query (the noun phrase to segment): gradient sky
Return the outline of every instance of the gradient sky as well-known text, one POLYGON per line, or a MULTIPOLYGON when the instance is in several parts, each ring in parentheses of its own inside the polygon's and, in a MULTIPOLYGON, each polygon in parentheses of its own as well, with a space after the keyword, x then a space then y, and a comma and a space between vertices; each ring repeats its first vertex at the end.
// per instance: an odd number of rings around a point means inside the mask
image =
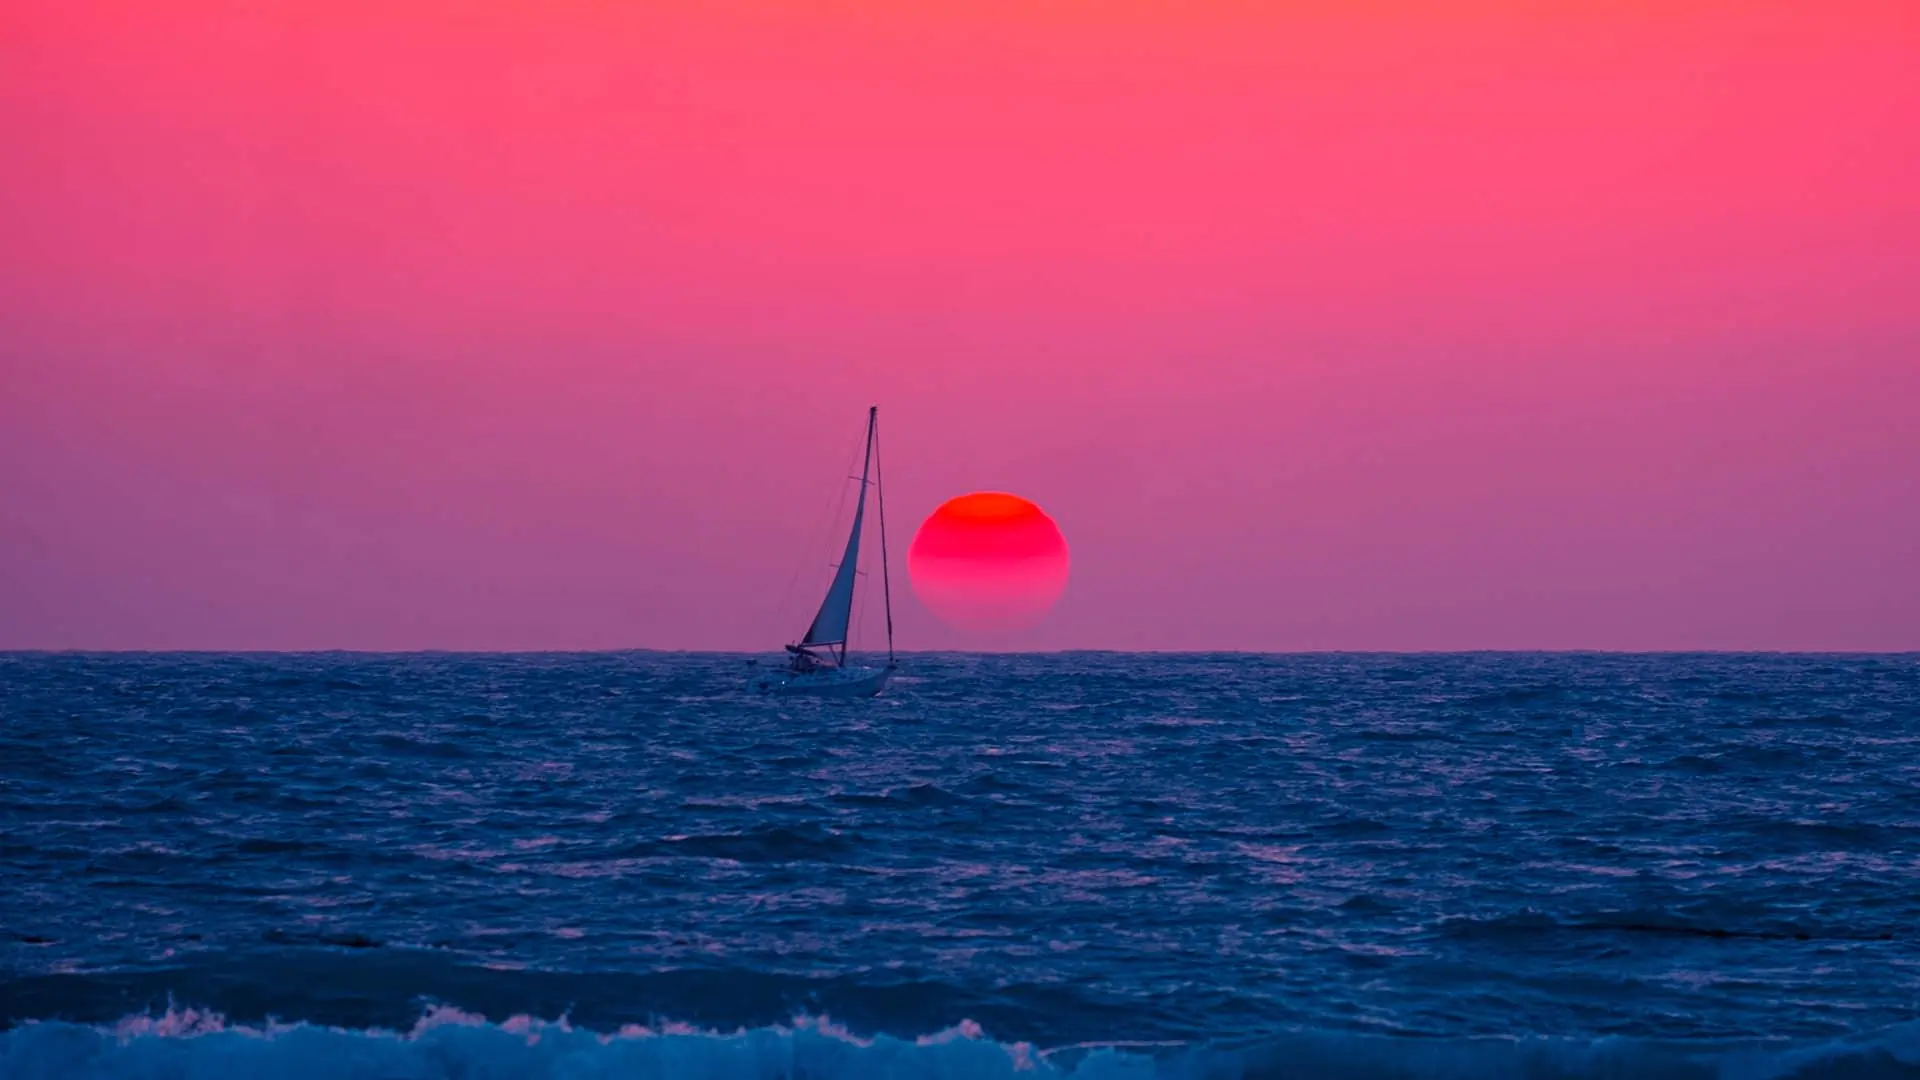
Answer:
POLYGON ((1920 3, 1289 2, 641 3, 463 0, 249 4, 9 0, 0 34, 0 648, 773 648, 805 629, 837 542, 825 525, 870 402, 880 404, 896 572, 917 521, 945 498, 977 488, 1017 491, 1053 514, 1073 547, 1074 579, 1047 623, 1009 639, 960 638, 895 589, 902 647, 1920 649, 1920 3))

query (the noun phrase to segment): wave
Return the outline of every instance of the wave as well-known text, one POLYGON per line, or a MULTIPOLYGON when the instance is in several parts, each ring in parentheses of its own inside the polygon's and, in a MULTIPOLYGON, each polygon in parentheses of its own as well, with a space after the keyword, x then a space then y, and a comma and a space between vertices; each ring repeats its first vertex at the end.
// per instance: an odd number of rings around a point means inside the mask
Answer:
POLYGON ((1440 934, 1458 938, 1511 938, 1564 933, 1604 933, 1649 935, 1720 940, 1737 939, 1790 942, 1886 942, 1900 939, 1892 930, 1870 926, 1848 927, 1825 927, 1783 922, 1765 917, 1734 923, 1749 913, 1736 910, 1724 911, 1725 921, 1706 921, 1706 913, 1692 916, 1655 908, 1603 912, 1584 917, 1558 917, 1532 909, 1487 917, 1458 917, 1442 919, 1435 927, 1440 934))
POLYGON ((747 863, 830 861, 848 856, 859 850, 859 837, 816 825, 774 826, 729 833, 678 835, 634 843, 621 853, 627 857, 673 856, 730 860, 747 863))
POLYGON ((266 1076, 305 1080, 455 1080, 595 1080, 614 1077, 698 1077, 710 1080, 895 1080, 930 1077, 952 1080, 1052 1076, 1105 1080, 1319 1080, 1466 1080, 1631 1077, 1641 1080, 1802 1080, 1842 1076, 1862 1080, 1920 1077, 1920 1022, 1842 1041, 1697 1044, 1527 1038, 1428 1039, 1325 1032, 1291 1033, 1240 1046, 1127 1043, 1084 1044, 1050 1049, 994 1041, 972 1021, 918 1038, 862 1037, 825 1019, 799 1018, 790 1025, 720 1033, 670 1023, 597 1032, 574 1027, 565 1017, 549 1021, 518 1015, 498 1023, 448 1006, 434 1006, 407 1031, 341 1029, 300 1023, 245 1026, 194 1009, 128 1016, 112 1026, 32 1021, 0 1032, 0 1078, 7 1080, 214 1080, 266 1076))

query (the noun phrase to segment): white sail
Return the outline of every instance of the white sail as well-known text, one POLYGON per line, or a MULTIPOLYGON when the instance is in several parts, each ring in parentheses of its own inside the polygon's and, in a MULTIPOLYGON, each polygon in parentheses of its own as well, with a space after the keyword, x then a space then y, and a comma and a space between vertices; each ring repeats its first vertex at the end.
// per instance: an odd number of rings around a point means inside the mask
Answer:
POLYGON ((825 598, 803 640, 802 645, 844 644, 847 639, 854 589, 867 483, 863 470, 860 493, 851 531, 844 554, 825 598))
POLYGON ((873 435, 876 409, 870 409, 865 455, 863 461, 859 495, 848 541, 834 578, 820 608, 802 641, 801 646, 841 645, 843 656, 848 635, 856 576, 865 500, 872 461, 873 435))

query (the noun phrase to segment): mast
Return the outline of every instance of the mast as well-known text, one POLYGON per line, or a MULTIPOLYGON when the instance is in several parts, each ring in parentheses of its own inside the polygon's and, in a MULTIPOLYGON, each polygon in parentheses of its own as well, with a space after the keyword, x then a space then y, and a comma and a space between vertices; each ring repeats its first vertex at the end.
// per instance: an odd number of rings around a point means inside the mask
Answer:
POLYGON ((884 483, 880 449, 877 434, 877 405, 870 407, 870 437, 873 443, 877 505, 880 521, 880 529, 883 570, 883 594, 885 608, 889 666, 895 661, 890 600, 890 583, 888 567, 884 502, 884 483))
MULTIPOLYGON (((877 406, 870 406, 861 481, 860 500, 864 505, 869 471, 874 462, 877 413, 877 406)), ((844 640, 840 643, 840 663, 844 667, 850 647, 851 620, 849 620, 848 630, 843 636, 844 640)), ((850 591, 848 602, 851 607, 852 596, 850 591)), ((884 533, 884 518, 882 514, 882 524, 884 533)), ((855 554, 857 576, 857 553, 856 556, 855 554)))

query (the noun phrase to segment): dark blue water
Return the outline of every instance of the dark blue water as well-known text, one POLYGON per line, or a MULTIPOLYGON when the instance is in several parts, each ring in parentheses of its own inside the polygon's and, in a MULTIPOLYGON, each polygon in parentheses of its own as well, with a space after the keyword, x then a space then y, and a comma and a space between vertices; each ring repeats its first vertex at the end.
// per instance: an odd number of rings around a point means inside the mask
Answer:
POLYGON ((0 1078, 209 1077, 996 1076, 1026 1070, 1096 1076, 1920 1076, 1920 658, 1814 656, 911 656, 887 697, 857 703, 767 699, 747 694, 745 656, 0 655, 0 1078))

